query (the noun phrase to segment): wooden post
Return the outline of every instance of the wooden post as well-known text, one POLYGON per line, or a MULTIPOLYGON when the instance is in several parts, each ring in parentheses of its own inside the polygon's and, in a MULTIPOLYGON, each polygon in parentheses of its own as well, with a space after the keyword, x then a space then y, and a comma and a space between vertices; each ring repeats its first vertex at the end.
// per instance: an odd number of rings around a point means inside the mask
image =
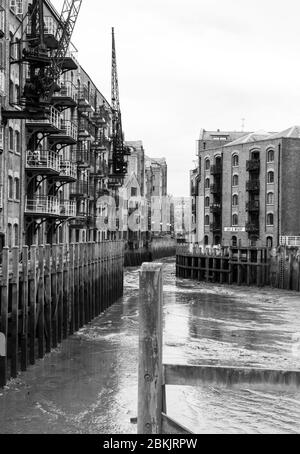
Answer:
POLYGON ((75 294, 74 290, 75 270, 75 248, 74 243, 70 244, 70 272, 69 276, 70 296, 70 301, 69 316, 68 314, 69 320, 70 332, 71 336, 75 331, 75 294))
POLYGON ((8 327, 8 312, 9 290, 9 249, 5 246, 2 253, 2 274, 1 297, 1 316, 0 333, 2 334, 1 338, 2 346, 1 344, 0 365, 0 387, 5 387, 7 380, 7 349, 8 327))
POLYGON ((15 246, 12 250, 12 278, 11 282, 12 302, 11 327, 11 378, 17 378, 18 370, 18 364, 19 342, 18 343, 19 335, 19 273, 19 248, 15 246))
POLYGON ((58 344, 58 293, 57 291, 58 287, 57 283, 58 281, 57 277, 58 259, 58 246, 53 244, 52 249, 52 270, 51 282, 52 304, 52 348, 56 348, 58 344))
POLYGON ((51 246, 46 244, 45 253, 45 326, 46 348, 46 353, 50 353, 52 346, 52 304, 51 281, 51 246))
POLYGON ((58 299, 57 303, 58 317, 58 341, 59 345, 62 341, 63 337, 63 265, 64 267, 63 258, 63 246, 59 244, 58 249, 58 260, 57 277, 58 275, 57 282, 57 291, 58 299))
POLYGON ((74 299, 75 297, 74 306, 74 319, 75 329, 76 333, 79 330, 80 326, 80 285, 79 281, 80 277, 79 270, 79 263, 80 255, 79 244, 75 244, 75 260, 74 279, 75 277, 74 284, 74 299))
POLYGON ((242 258, 241 251, 239 248, 238 253, 238 257, 237 272, 238 270, 237 277, 237 284, 240 286, 242 282, 242 258))
POLYGON ((69 275, 70 271, 69 250, 69 245, 65 244, 63 247, 63 255, 64 259, 63 270, 63 339, 66 339, 69 333, 69 319, 70 297, 70 280, 69 275))
POLYGON ((28 254, 28 246, 23 247, 22 260, 22 272, 23 276, 22 287, 22 321, 21 340, 20 338, 21 344, 21 371, 26 371, 28 363, 28 263, 29 259, 28 254))
POLYGON ((161 434, 162 430, 162 327, 162 311, 163 297, 162 274, 162 264, 145 263, 142 267, 140 273, 139 327, 139 373, 138 396, 138 434, 161 434))
POLYGON ((79 246, 80 250, 79 273, 79 303, 80 319, 79 326, 80 328, 84 326, 85 322, 85 314, 84 287, 84 244, 80 244, 79 246))
POLYGON ((42 359, 45 354, 45 346, 44 327, 45 329, 44 322, 45 322, 44 305, 45 290, 44 281, 44 246, 39 246, 39 250, 38 269, 39 273, 38 292, 38 348, 39 358, 42 359))
POLYGON ((30 251, 31 274, 30 289, 30 305, 29 328, 29 332, 30 340, 29 338, 30 360, 30 364, 33 365, 35 364, 35 351, 36 329, 36 302, 37 292, 36 255, 37 250, 36 246, 31 246, 30 251))
POLYGON ((231 248, 229 250, 229 267, 228 280, 228 284, 231 285, 232 285, 233 281, 233 267, 232 263, 233 257, 233 252, 231 248))

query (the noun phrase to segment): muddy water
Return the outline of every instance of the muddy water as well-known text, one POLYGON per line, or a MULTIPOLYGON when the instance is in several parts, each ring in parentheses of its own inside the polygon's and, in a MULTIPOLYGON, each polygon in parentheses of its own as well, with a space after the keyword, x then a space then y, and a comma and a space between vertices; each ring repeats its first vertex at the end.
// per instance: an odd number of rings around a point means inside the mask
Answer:
MULTIPOLYGON (((62 347, 32 367, 0 393, 0 433, 136 433, 136 426, 130 423, 131 418, 136 417, 137 397, 138 295, 138 269, 132 269, 126 272, 125 296, 104 315, 63 343, 62 347)), ((164 362, 183 364, 218 364, 234 366, 259 366, 284 369, 300 369, 300 297, 295 293, 267 290, 214 286, 190 281, 176 280, 174 262, 166 259, 164 283, 164 362)), ((169 388, 167 392, 168 414, 197 433, 300 433, 300 392, 293 388, 271 386, 267 384, 255 387, 251 386, 220 387, 212 383, 199 388, 169 388)))

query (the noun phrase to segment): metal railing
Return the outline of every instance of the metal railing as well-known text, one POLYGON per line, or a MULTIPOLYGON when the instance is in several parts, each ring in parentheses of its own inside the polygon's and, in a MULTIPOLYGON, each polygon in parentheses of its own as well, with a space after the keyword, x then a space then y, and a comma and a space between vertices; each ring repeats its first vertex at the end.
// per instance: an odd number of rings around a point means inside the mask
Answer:
POLYGON ((89 186, 88 182, 84 181, 77 181, 77 182, 72 184, 70 188, 70 194, 74 196, 87 196, 89 193, 89 186))
POLYGON ((260 160, 258 159, 251 159, 246 162, 246 169, 248 172, 255 171, 259 171, 260 169, 260 160))
POLYGON ((60 211, 60 215, 64 217, 76 217, 76 202, 68 201, 63 201, 65 202, 61 202, 59 207, 60 211))
POLYGON ((59 215, 60 213, 60 206, 57 197, 54 197, 51 196, 47 197, 37 197, 33 199, 26 199, 25 210, 26 214, 47 215, 59 215))
POLYGON ((58 129, 61 129, 62 123, 61 114, 58 109, 52 106, 50 106, 49 115, 48 113, 47 118, 43 119, 36 120, 34 119, 29 119, 25 121, 29 124, 33 124, 37 123, 41 124, 50 125, 58 129))
POLYGON ((60 85, 60 91, 54 94, 54 97, 67 97, 72 99, 77 102, 78 96, 78 91, 75 85, 70 81, 66 81, 60 85))
POLYGON ((246 203, 246 211, 259 211, 260 207, 260 202, 257 200, 253 200, 255 201, 250 201, 246 203))
POLYGON ((246 190, 249 191, 259 191, 260 189, 260 181, 258 180, 249 180, 251 181, 247 181, 246 186, 246 190))
POLYGON ((77 140, 78 134, 78 129, 76 124, 70 120, 63 120, 61 124, 61 134, 64 135, 68 136, 75 140, 77 140))
POLYGON ((71 152, 72 161, 77 163, 77 164, 82 166, 87 165, 89 165, 91 161, 91 155, 89 151, 85 150, 75 150, 71 152))
POLYGON ((60 172, 60 162, 59 157, 56 152, 50 151, 42 151, 36 150, 38 151, 27 151, 26 156, 26 168, 32 170, 52 170, 56 172, 60 172))
POLYGON ((75 179, 77 179, 77 165, 69 161, 62 161, 61 159, 60 164, 60 175, 62 176, 69 177, 75 179))

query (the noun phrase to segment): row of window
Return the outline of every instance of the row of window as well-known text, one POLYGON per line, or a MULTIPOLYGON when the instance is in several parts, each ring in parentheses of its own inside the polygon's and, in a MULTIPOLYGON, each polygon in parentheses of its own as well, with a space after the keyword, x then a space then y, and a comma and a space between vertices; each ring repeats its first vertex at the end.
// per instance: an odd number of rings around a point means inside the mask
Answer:
MULTIPOLYGON (((274 214, 272 213, 268 213, 267 216, 267 226, 274 226, 274 214)), ((239 217, 237 214, 233 214, 232 219, 232 226, 239 226, 239 217)), ((209 226, 210 224, 210 217, 211 216, 207 215, 205 217, 205 226, 209 226)))
POLYGON ((10 151, 14 151, 18 153, 21 153, 21 139, 20 132, 16 130, 15 132, 11 126, 9 129, 9 149, 10 151))
MULTIPOLYGON (((268 248, 272 248, 273 246, 273 237, 269 236, 271 237, 267 237, 267 246, 268 248)), ((236 236, 232 236, 232 240, 231 238, 233 248, 238 246, 238 239, 236 236)), ((209 237, 207 236, 204 237, 204 242, 205 246, 208 246, 209 244, 209 237)), ((215 245, 221 244, 220 243, 220 239, 221 238, 217 237, 215 239, 215 245)), ((251 246, 256 246, 256 241, 257 240, 253 239, 251 241, 251 246)))
MULTIPOLYGON (((275 201, 275 196, 273 192, 268 192, 267 197, 267 205, 274 205, 275 201)), ((232 206, 239 206, 239 196, 236 194, 235 193, 232 197, 232 206)), ((205 207, 208 208, 210 207, 211 202, 210 197, 206 197, 205 200, 205 207)))
POLYGON ((7 235, 7 246, 10 248, 15 246, 19 246, 19 228, 18 224, 11 225, 13 224, 8 224, 7 235))
MULTIPOLYGON (((275 158, 275 154, 274 150, 269 150, 267 153, 267 162, 270 163, 274 162, 275 158)), ((239 165, 239 155, 233 155, 232 158, 232 166, 234 167, 238 167, 239 165)), ((211 169, 211 162, 209 158, 208 157, 205 161, 205 170, 208 171, 211 169)))
MULTIPOLYGON (((275 175, 274 171, 269 171, 267 174, 267 183, 270 184, 274 184, 275 180, 275 175)), ((232 178, 232 186, 234 187, 238 187, 239 185, 239 175, 234 174, 232 178)), ((206 178, 205 183, 205 187, 206 189, 210 189, 210 178, 206 178)))
POLYGON ((19 178, 14 178, 13 180, 13 177, 9 176, 8 179, 8 196, 10 200, 20 200, 20 182, 19 178))

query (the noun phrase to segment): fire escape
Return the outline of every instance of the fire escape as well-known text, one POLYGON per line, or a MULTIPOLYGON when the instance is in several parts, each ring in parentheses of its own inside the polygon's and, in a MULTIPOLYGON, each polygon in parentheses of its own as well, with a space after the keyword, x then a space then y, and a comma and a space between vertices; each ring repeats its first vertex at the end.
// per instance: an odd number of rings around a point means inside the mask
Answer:
POLYGON ((215 164, 211 168, 211 174, 214 178, 214 182, 211 186, 212 202, 210 206, 210 210, 213 217, 213 221, 210 226, 210 229, 213 234, 214 242, 216 244, 220 244, 222 232, 222 158, 218 157, 215 164))
POLYGON ((249 174, 249 179, 246 184, 246 189, 249 194, 249 198, 246 206, 246 210, 248 213, 248 222, 246 226, 246 231, 248 232, 250 240, 255 242, 258 239, 260 231, 259 224, 259 220, 260 204, 259 200, 260 192, 260 156, 259 152, 253 152, 251 158, 246 164, 246 169, 249 174))
POLYGON ((15 106, 15 110, 2 111, 4 121, 15 118, 25 120, 27 146, 25 163, 26 183, 25 218, 26 241, 30 246, 35 240, 35 236, 40 227, 44 224, 48 243, 55 241, 56 232, 58 228, 76 215, 76 207, 73 201, 63 200, 61 188, 77 180, 77 168, 70 158, 66 158, 68 147, 77 143, 77 127, 74 116, 74 110, 77 104, 77 93, 75 87, 69 82, 65 82, 63 75, 69 71, 77 68, 77 64, 72 54, 68 52, 72 34, 81 5, 81 0, 65 0, 60 18, 56 20, 51 16, 44 16, 44 0, 34 0, 22 22, 25 31, 22 43, 12 41, 11 46, 19 45, 20 61, 11 61, 11 65, 18 64, 21 72, 26 73, 26 81, 23 88, 23 92, 15 106), (70 115, 64 114, 70 108, 70 115))

